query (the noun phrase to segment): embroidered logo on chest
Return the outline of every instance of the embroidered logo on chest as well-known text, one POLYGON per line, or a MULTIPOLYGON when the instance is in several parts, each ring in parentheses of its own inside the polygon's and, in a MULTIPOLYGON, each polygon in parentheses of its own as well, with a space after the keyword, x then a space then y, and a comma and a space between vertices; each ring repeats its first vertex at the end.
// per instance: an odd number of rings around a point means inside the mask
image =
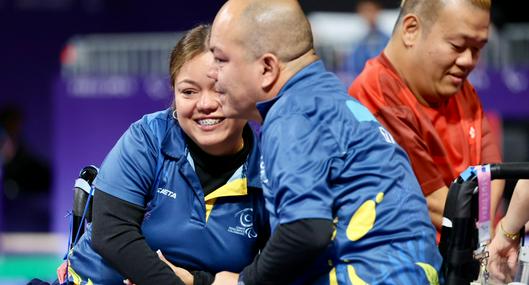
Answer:
POLYGON ((253 208, 246 208, 234 214, 238 224, 235 226, 229 226, 227 231, 231 233, 243 236, 250 238, 256 238, 257 234, 253 227, 253 208))
POLYGON ((474 139, 476 135, 476 131, 474 127, 472 125, 469 130, 469 137, 472 139, 474 139))
POLYGON ((158 188, 157 191, 157 193, 164 195, 173 199, 176 199, 176 193, 170 190, 162 188, 158 188))

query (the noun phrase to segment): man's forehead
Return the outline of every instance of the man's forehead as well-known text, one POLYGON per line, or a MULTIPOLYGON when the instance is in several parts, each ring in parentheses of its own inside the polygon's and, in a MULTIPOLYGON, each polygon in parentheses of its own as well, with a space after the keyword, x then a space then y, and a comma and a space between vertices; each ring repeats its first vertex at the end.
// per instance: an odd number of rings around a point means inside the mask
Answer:
POLYGON ((236 27, 226 29, 226 25, 218 25, 212 27, 212 29, 209 42, 210 42, 210 48, 214 49, 213 48, 222 50, 226 49, 226 45, 230 45, 230 48, 238 44, 241 30, 236 27))
POLYGON ((224 29, 239 18, 242 11, 240 10, 241 6, 239 5, 234 1, 228 1, 221 9, 216 16, 213 23, 213 28, 222 29, 224 29))
POLYGON ((215 52, 216 51, 222 51, 223 49, 223 44, 224 46, 223 40, 226 35, 222 33, 219 33, 212 29, 212 30, 209 41, 209 45, 211 50, 215 52))
POLYGON ((230 34, 230 31, 227 26, 227 22, 222 20, 223 19, 215 19, 212 26, 210 36, 210 42, 215 42, 219 41, 219 39, 223 38, 230 34))

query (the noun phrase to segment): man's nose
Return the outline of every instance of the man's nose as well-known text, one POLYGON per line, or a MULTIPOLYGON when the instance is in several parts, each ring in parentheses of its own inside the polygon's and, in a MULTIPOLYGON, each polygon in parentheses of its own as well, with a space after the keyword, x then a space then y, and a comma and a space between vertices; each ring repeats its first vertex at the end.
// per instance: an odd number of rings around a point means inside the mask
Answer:
POLYGON ((209 69, 207 73, 207 77, 212 79, 216 81, 218 78, 217 79, 218 73, 218 68, 214 63, 209 69))
POLYGON ((219 108, 220 104, 219 97, 218 93, 212 90, 207 90, 202 93, 202 94, 197 103, 197 108, 200 112, 205 113, 210 113, 214 112, 219 108))
POLYGON ((479 54, 474 52, 469 48, 468 48, 463 52, 461 53, 457 59, 456 64, 467 69, 472 69, 476 64, 479 57, 479 54))

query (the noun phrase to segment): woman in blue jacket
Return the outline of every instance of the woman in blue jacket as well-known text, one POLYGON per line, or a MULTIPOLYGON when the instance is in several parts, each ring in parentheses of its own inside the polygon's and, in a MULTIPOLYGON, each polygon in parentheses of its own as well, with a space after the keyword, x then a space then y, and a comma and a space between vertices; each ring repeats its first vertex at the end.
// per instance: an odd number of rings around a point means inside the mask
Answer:
POLYGON ((206 75, 214 57, 206 50, 210 26, 198 26, 187 33, 177 44, 171 53, 170 72, 174 95, 174 106, 167 110, 149 114, 131 125, 107 156, 94 183, 95 189, 92 224, 73 249, 69 256, 68 280, 76 284, 122 284, 126 278, 136 284, 211 284, 214 273, 225 270, 238 272, 250 263, 270 233, 259 178, 259 151, 254 133, 245 120, 226 119, 212 80, 206 75), (158 249, 170 263, 192 272, 185 281, 179 278, 157 254, 158 249))

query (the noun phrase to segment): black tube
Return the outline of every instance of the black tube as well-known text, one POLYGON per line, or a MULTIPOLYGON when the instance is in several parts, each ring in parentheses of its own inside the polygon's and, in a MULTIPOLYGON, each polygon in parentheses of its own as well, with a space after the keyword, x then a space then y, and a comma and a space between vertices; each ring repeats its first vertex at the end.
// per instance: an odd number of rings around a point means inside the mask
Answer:
MULTIPOLYGON (((72 236, 72 242, 71 246, 73 247, 78 239, 84 232, 84 222, 82 219, 83 214, 86 207, 86 204, 89 199, 89 194, 85 190, 78 187, 74 187, 73 215, 72 236)), ((89 186, 91 186, 98 173, 97 167, 91 165, 85 167, 80 171, 79 178, 87 182, 89 186)), ((92 219, 92 202, 90 199, 85 219, 90 223, 92 219)))
POLYGON ((492 164, 490 165, 491 175, 491 180, 498 179, 529 179, 529 162, 509 162, 511 163, 492 164))

